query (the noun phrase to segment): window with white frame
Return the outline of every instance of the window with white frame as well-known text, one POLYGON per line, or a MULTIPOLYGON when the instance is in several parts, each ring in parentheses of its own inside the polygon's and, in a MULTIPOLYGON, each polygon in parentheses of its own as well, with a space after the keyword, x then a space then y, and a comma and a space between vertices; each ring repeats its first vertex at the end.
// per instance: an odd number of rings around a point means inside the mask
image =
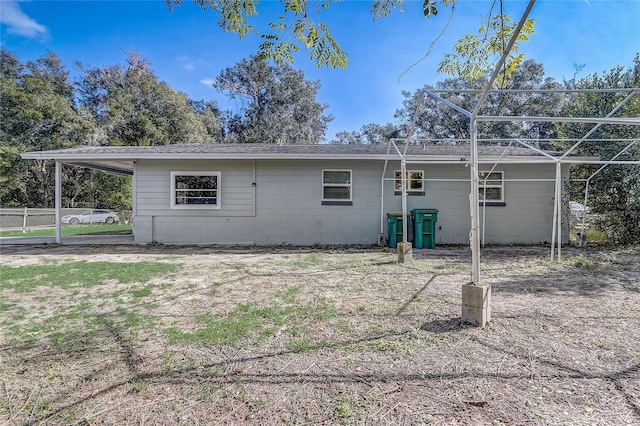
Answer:
POLYGON ((478 173, 479 179, 479 198, 481 203, 485 203, 488 205, 494 203, 504 204, 504 173, 501 171, 494 171, 490 172, 486 171, 481 171, 478 173))
POLYGON ((339 170, 327 169, 322 171, 322 205, 352 205, 352 170, 339 170))
POLYGON ((221 193, 220 189, 221 177, 221 172, 191 171, 175 171, 171 173, 171 208, 196 209, 220 209, 221 193))
MULTIPOLYGON (((406 189, 408 195, 425 195, 424 182, 424 170, 406 170, 406 189)), ((400 170, 395 170, 394 174, 395 176, 395 194, 399 196, 402 192, 402 174, 400 170)))

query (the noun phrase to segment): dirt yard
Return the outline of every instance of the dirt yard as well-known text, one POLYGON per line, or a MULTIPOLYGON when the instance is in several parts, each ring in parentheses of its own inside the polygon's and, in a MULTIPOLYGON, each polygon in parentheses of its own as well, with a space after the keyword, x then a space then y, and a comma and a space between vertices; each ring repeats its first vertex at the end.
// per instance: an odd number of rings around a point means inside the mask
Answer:
POLYGON ((612 250, 592 247, 563 249, 563 262, 550 262, 547 247, 496 247, 482 250, 482 279, 493 286, 492 323, 483 329, 460 324, 461 285, 469 281, 470 253, 466 247, 416 251, 412 264, 398 264, 395 252, 378 248, 313 249, 309 248, 229 249, 186 247, 92 246, 1 246, 0 261, 0 424, 19 425, 194 425, 198 424, 313 425, 355 424, 380 425, 640 425, 640 248, 612 250))

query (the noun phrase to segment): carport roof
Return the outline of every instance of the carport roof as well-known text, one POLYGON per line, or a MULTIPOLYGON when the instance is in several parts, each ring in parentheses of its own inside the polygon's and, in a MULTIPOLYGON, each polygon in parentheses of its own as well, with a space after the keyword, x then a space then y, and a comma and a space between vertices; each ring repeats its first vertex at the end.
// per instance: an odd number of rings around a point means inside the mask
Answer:
MULTIPOLYGON (((360 159, 371 160, 400 159, 399 155, 393 148, 389 149, 387 145, 348 145, 326 144, 304 145, 248 144, 206 144, 179 144, 156 146, 100 146, 84 146, 69 149, 27 152, 22 154, 22 159, 45 160, 55 160, 63 163, 103 170, 112 173, 129 175, 133 174, 135 161, 145 159, 167 160, 220 159, 270 159, 299 160, 344 159, 355 160, 360 159)), ((418 144, 408 146, 406 161, 411 162, 457 163, 469 161, 469 145, 418 144)), ((529 163, 550 162, 550 157, 560 157, 560 153, 548 151, 546 156, 529 149, 520 147, 491 145, 478 147, 479 159, 482 163, 505 162, 529 163)))

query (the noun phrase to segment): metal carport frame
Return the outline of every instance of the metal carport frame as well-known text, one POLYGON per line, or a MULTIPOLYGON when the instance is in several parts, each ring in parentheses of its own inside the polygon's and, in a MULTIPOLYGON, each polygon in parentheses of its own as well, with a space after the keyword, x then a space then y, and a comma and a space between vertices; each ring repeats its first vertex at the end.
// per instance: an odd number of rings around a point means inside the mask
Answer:
MULTIPOLYGON (((628 94, 606 117, 559 117, 525 116, 521 117, 509 116, 479 116, 479 112, 491 91, 501 92, 492 88, 536 1, 530 0, 508 44, 483 90, 457 90, 433 91, 425 90, 424 93, 459 113, 469 118, 470 140, 470 170, 471 174, 470 209, 471 222, 470 231, 470 245, 472 253, 471 286, 480 286, 480 258, 478 148, 477 123, 482 121, 491 122, 505 121, 520 122, 560 122, 591 123, 596 125, 559 158, 548 156, 550 161, 556 162, 556 182, 554 206, 554 221, 552 233, 551 258, 554 259, 554 249, 557 237, 558 244, 557 259, 561 260, 561 206, 559 201, 562 193, 561 178, 561 164, 601 164, 605 167, 610 164, 640 164, 640 160, 624 161, 613 161, 632 145, 629 145, 609 161, 574 161, 567 156, 581 144, 599 127, 604 124, 633 125, 640 125, 640 118, 617 118, 612 116, 629 100, 640 93, 640 88, 600 89, 534 90, 509 90, 509 92, 535 93, 554 92, 576 93, 593 92, 627 92, 628 94), (444 92, 467 93, 479 93, 480 97, 473 111, 467 111, 437 95, 444 92)), ((487 304, 479 307, 483 314, 477 324, 483 326, 490 318, 490 309, 488 305, 490 298, 490 293, 481 295, 487 304), (484 313, 485 308, 489 314, 484 313)), ((520 140, 514 139, 519 143, 540 153, 542 152, 520 140)), ((463 321, 465 316, 465 296, 463 287, 463 321)), ((398 151, 403 165, 405 164, 404 156, 398 151)), ((411 134, 407 143, 411 142, 411 134)))

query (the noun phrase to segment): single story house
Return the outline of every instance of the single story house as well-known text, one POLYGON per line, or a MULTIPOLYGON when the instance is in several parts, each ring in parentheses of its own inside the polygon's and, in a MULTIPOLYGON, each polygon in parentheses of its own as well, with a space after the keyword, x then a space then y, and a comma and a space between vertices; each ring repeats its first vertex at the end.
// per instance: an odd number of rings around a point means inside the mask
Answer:
MULTIPOLYGON (((470 228, 470 188, 469 145, 409 145, 404 157, 406 174, 402 180, 401 151, 390 145, 283 145, 265 144, 181 144, 149 147, 79 147, 69 149, 23 153, 23 159, 51 159, 61 164, 95 168, 109 172, 133 176, 133 231, 136 243, 247 245, 375 244, 387 228, 386 213, 402 209, 402 184, 407 186, 407 211, 415 208, 438 209, 435 244, 468 244, 470 228)), ((532 244, 552 241, 552 234, 557 154, 538 152, 514 146, 480 146, 478 155, 480 178, 480 229, 482 241, 491 244, 532 244)), ((562 179, 568 179, 568 164, 561 164, 562 179)), ((562 235, 566 243, 568 234, 565 223, 562 235)))

